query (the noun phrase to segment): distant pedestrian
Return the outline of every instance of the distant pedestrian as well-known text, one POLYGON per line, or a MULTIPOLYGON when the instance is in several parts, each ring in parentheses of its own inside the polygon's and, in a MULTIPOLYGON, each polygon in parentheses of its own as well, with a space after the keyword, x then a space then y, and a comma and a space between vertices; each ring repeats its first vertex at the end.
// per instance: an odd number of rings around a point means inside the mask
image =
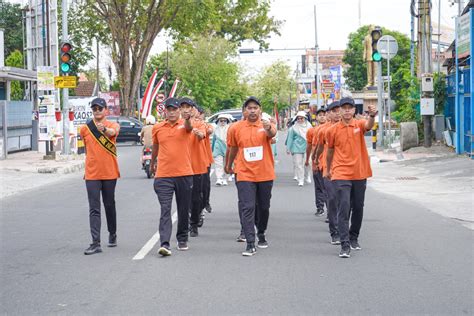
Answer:
POLYGON ((355 101, 351 98, 344 98, 340 100, 341 110, 341 121, 328 130, 326 134, 328 145, 326 177, 330 178, 334 182, 336 194, 338 201, 338 228, 341 240, 341 250, 339 255, 342 259, 350 257, 350 249, 359 250, 361 249, 358 239, 362 223, 367 179, 372 176, 369 157, 366 146, 364 135, 367 131, 370 131, 374 124, 374 118, 377 112, 374 105, 369 105, 368 109, 369 113, 369 120, 358 120, 354 119, 355 107, 355 101), (352 221, 349 229, 349 219, 352 221))
POLYGON ((191 164, 191 151, 189 147, 189 139, 193 128, 191 122, 191 115, 189 110, 181 110, 183 119, 180 119, 180 101, 175 98, 170 98, 165 101, 167 117, 164 121, 154 126, 153 131, 153 146, 151 166, 151 170, 155 173, 154 188, 160 204, 161 210, 159 229, 161 245, 158 252, 161 256, 167 256, 171 255, 170 244, 172 229, 172 218, 171 214, 173 195, 176 194, 177 214, 178 219, 176 236, 177 240, 177 249, 181 251, 188 250, 189 214, 193 185, 193 170, 191 164))
POLYGON ((269 122, 261 119, 261 106, 259 100, 254 97, 250 97, 245 101, 244 106, 248 112, 248 118, 233 130, 230 141, 230 149, 226 169, 229 174, 234 172, 232 165, 237 155, 239 156, 237 165, 235 166, 237 175, 236 181, 238 192, 238 203, 242 218, 242 222, 247 243, 247 246, 242 255, 247 256, 252 256, 256 253, 255 242, 255 226, 257 226, 258 248, 267 248, 268 244, 265 233, 267 229, 270 207, 271 193, 275 176, 273 155, 271 149, 271 139, 276 135, 276 128, 269 122), (255 217, 257 217, 257 223, 255 223, 255 217))
MULTIPOLYGON (((211 137, 214 131, 214 128, 212 124, 205 122, 204 117, 204 111, 202 107, 197 107, 203 111, 199 113, 201 121, 205 124, 206 132, 206 136, 204 140, 205 148, 208 161, 207 170, 203 177, 203 188, 202 192, 203 196, 203 207, 208 213, 212 213, 212 207, 210 201, 211 185, 211 181, 210 177, 211 167, 214 162, 211 145, 211 137)), ((204 214, 202 211, 201 222, 201 227, 204 219, 204 214)))
POLYGON ((215 162, 216 186, 227 186, 228 184, 227 180, 228 176, 224 170, 224 161, 227 149, 227 135, 230 125, 230 121, 229 117, 225 114, 219 114, 217 121, 217 125, 215 129, 213 134, 212 145, 212 151, 215 162))
POLYGON ((80 135, 84 142, 86 151, 85 172, 84 178, 86 184, 89 206, 89 216, 90 228, 92 239, 92 244, 85 250, 84 255, 90 255, 102 252, 100 232, 101 230, 101 196, 103 201, 109 234, 109 241, 108 246, 113 247, 117 246, 117 237, 116 233, 117 227, 115 197, 115 189, 117 180, 120 176, 119 168, 117 160, 117 152, 115 144, 120 128, 119 124, 108 121, 105 114, 107 106, 105 100, 101 98, 96 98, 91 101, 91 106, 93 114, 93 119, 89 120, 80 130, 80 135))
POLYGON ((309 129, 312 128, 311 124, 308 122, 306 114, 304 111, 299 111, 296 116, 296 123, 290 128, 288 132, 286 144, 287 148, 287 152, 292 155, 294 168, 296 172, 297 181, 299 186, 303 186, 305 181, 308 183, 311 183, 311 173, 310 167, 305 166, 305 158, 307 145, 306 140, 306 135, 309 129))

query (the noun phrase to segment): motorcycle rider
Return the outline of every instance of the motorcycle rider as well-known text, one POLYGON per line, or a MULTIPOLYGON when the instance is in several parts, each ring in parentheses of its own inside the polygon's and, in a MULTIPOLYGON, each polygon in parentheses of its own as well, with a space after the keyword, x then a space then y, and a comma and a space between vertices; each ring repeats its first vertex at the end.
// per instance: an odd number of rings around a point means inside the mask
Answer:
MULTIPOLYGON (((145 120, 146 124, 142 129, 140 135, 140 140, 143 145, 143 148, 142 153, 144 153, 147 148, 149 148, 151 153, 152 146, 153 148, 152 133, 153 127, 156 122, 156 118, 152 115, 148 115, 145 120)), ((142 157, 142 167, 144 168, 143 154, 142 157)))

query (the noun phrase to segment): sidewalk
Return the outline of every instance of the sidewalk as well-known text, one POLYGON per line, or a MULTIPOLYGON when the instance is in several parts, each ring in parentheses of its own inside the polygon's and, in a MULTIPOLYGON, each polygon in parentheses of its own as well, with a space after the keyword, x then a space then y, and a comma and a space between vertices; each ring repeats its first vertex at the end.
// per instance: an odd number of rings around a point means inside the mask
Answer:
POLYGON ((32 151, 10 154, 6 160, 0 160, 0 199, 22 192, 45 185, 50 184, 71 176, 84 168, 84 156, 78 155, 72 155, 68 157, 60 156, 55 160, 43 160, 44 154, 32 151))
POLYGON ((373 176, 369 181, 369 186, 383 193, 397 196, 417 203, 443 216, 459 222, 466 227, 474 230, 474 162, 470 157, 456 155, 448 146, 434 146, 430 148, 419 147, 413 148, 400 154, 376 151, 369 150, 371 157, 373 176))

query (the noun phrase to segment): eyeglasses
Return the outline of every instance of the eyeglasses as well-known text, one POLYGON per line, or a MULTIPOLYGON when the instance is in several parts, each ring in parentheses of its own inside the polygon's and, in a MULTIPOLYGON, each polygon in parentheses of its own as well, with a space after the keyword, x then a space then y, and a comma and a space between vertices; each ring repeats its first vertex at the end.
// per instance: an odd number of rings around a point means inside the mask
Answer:
POLYGON ((305 118, 303 117, 297 117, 297 120, 305 120, 305 118))
POLYGON ((95 112, 100 112, 105 108, 101 107, 95 106, 93 108, 92 106, 92 111, 95 112))

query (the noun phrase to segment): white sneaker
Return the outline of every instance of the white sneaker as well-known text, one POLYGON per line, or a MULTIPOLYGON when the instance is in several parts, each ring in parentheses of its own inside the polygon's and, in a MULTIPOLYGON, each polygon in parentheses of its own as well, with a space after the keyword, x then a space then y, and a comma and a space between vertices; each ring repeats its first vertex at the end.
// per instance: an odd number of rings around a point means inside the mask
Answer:
POLYGON ((299 186, 301 187, 305 184, 303 182, 299 182, 298 185, 299 186))
POLYGON ((228 181, 231 182, 233 181, 234 176, 232 175, 233 176, 229 176, 228 181))
POLYGON ((297 176, 294 176, 293 180, 298 181, 298 180, 297 176))
POLYGON ((225 180, 223 180, 222 183, 223 186, 228 186, 228 182, 225 180))
POLYGON ((215 184, 217 186, 221 186, 223 184, 222 181, 223 180, 217 180, 215 184))
POLYGON ((307 178, 306 181, 307 184, 311 184, 312 182, 310 178, 307 178))

